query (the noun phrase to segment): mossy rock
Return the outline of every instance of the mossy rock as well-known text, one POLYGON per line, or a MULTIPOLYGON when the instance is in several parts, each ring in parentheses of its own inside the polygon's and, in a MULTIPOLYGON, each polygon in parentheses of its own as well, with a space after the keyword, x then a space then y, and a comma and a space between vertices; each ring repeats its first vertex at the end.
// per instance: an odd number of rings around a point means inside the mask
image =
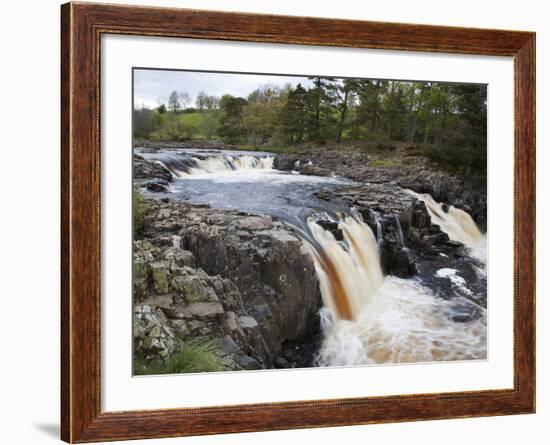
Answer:
POLYGON ((151 275, 155 292, 158 294, 165 294, 169 292, 169 278, 168 269, 167 265, 163 262, 156 262, 151 264, 151 275))

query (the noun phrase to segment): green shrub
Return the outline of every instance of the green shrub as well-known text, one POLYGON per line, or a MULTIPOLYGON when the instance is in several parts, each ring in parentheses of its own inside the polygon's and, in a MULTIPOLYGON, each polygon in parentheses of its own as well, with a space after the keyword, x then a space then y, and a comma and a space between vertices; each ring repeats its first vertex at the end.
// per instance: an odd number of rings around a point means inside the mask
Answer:
POLYGON ((207 372, 222 371, 226 369, 222 363, 217 353, 217 344, 216 340, 212 340, 205 342, 200 342, 197 338, 186 342, 180 351, 174 354, 165 363, 153 362, 149 362, 142 357, 138 356, 134 358, 134 374, 139 375, 166 374, 189 373, 207 372))
POLYGON ((424 155, 441 168, 453 173, 460 173, 466 176, 476 175, 477 176, 486 177, 486 151, 472 148, 467 146, 459 147, 449 145, 435 146, 424 146, 424 155))

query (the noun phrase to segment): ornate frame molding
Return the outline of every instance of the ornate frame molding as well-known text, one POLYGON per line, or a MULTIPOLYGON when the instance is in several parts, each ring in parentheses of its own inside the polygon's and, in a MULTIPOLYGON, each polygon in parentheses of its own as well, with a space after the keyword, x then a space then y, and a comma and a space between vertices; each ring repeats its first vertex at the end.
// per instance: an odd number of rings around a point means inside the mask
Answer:
POLYGON ((533 413, 535 408, 535 33, 524 32, 328 19, 82 3, 68 3, 61 6, 61 87, 62 206, 61 281, 62 376, 61 381, 61 437, 68 442, 84 442, 345 425, 450 418, 533 413), (100 72, 101 38, 102 34, 118 34, 347 47, 507 56, 514 57, 515 77, 515 148, 514 325, 514 389, 499 390, 240 405, 225 407, 195 408, 121 412, 102 412, 100 408, 100 161, 100 72))

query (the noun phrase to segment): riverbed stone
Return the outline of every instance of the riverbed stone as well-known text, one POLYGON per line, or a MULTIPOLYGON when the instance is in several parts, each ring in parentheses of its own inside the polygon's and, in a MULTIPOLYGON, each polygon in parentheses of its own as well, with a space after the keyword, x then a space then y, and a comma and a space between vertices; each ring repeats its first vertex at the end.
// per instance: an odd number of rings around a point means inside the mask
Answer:
POLYGON ((242 316, 238 318, 240 325, 245 329, 253 329, 257 327, 258 325, 257 321, 252 317, 250 316, 242 316))

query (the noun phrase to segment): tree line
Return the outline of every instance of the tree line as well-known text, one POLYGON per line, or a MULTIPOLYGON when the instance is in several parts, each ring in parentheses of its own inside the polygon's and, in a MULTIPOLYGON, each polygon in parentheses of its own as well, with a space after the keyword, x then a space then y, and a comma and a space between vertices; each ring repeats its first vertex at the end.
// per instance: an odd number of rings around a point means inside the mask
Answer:
POLYGON ((466 167, 473 172, 484 172, 486 168, 486 126, 487 110, 485 85, 358 79, 341 79, 314 77, 304 84, 282 86, 264 85, 255 90, 245 98, 226 95, 219 97, 200 92, 193 103, 186 93, 172 92, 167 102, 154 109, 134 109, 134 128, 136 137, 179 139, 192 139, 196 137, 217 138, 229 144, 249 145, 258 147, 337 144, 344 141, 404 142, 421 145, 431 159, 447 167, 466 167))

